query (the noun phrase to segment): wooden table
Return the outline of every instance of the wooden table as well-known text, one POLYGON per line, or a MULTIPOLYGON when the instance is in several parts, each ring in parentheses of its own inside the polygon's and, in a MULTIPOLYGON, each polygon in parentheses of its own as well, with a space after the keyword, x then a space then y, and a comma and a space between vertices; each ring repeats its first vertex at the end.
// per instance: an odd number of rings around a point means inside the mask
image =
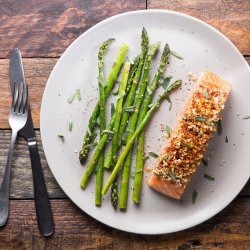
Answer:
POLYGON ((231 249, 250 249, 250 187, 248 183, 235 200, 226 208, 216 216, 198 226, 181 232, 158 236, 143 236, 126 233, 110 228, 94 220, 80 210, 67 198, 53 178, 46 161, 41 145, 39 127, 39 109, 44 88, 49 75, 58 59, 71 42, 93 25, 110 16, 120 13, 133 10, 158 8, 175 10, 195 16, 213 25, 231 39, 237 46, 248 62, 250 62, 250 0, 225 1, 211 0, 206 1, 192 0, 148 0, 111 0, 107 1, 89 0, 82 1, 78 0, 68 1, 64 0, 42 1, 28 0, 24 1, 16 0, 10 1, 0 0, 0 113, 0 176, 3 175, 11 132, 7 120, 10 103, 9 82, 9 51, 15 47, 19 47, 22 52, 27 83, 29 83, 33 118, 39 145, 41 159, 54 214, 55 226, 55 235, 49 239, 45 239, 39 234, 35 215, 30 161, 26 144, 23 140, 19 139, 15 151, 12 172, 10 212, 9 222, 6 227, 0 230, 0 249, 63 249, 91 248, 110 249, 189 249, 195 248, 208 249, 218 248, 231 249))

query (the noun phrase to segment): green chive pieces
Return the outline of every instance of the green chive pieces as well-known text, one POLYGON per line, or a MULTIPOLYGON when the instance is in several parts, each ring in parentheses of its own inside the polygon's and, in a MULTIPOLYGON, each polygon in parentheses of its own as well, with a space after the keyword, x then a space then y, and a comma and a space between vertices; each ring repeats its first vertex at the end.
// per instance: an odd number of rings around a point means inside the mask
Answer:
POLYGON ((63 143, 65 139, 64 135, 60 134, 58 134, 58 137, 63 143))
POLYGON ((155 158, 158 158, 159 156, 159 155, 153 152, 149 152, 149 155, 155 158))
POLYGON ((68 128, 71 133, 73 126, 73 122, 71 121, 69 121, 68 124, 68 128))
POLYGON ((82 100, 81 95, 80 89, 77 89, 76 91, 76 95, 79 102, 80 101, 82 100))
POLYGON ((183 57, 179 54, 176 52, 171 50, 170 53, 170 54, 179 59, 183 59, 183 57))
POLYGON ((71 104, 75 98, 76 97, 76 93, 73 93, 67 100, 68 103, 71 104))
POLYGON ((176 181, 176 177, 170 168, 168 172, 170 178, 174 181, 176 181))
POLYGON ((246 116, 241 119, 247 120, 245 119, 250 119, 250 115, 246 116))
POLYGON ((192 203, 195 204, 198 194, 196 190, 193 190, 192 197, 192 203))
POLYGON ((215 177, 213 176, 207 175, 209 174, 204 174, 204 178, 209 179, 207 180, 215 181, 215 177))
POLYGON ((196 116, 195 119, 196 121, 200 121, 204 122, 207 121, 207 117, 200 116, 196 116))
POLYGON ((166 125, 166 126, 165 130, 168 136, 169 138, 171 134, 171 128, 170 127, 166 125))

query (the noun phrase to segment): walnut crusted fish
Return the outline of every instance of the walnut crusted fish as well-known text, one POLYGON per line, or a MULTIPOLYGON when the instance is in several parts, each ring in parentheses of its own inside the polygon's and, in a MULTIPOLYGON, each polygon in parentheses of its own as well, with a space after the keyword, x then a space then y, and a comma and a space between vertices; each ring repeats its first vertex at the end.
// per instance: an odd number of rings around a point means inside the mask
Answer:
POLYGON ((191 178, 196 171, 198 165, 203 156, 208 143, 211 138, 213 133, 216 129, 216 124, 220 118, 219 117, 219 113, 223 108, 231 88, 231 85, 210 71, 207 70, 202 73, 195 86, 190 97, 186 103, 180 115, 180 117, 175 128, 171 134, 166 147, 162 153, 152 173, 147 184, 159 192, 179 200, 191 178))

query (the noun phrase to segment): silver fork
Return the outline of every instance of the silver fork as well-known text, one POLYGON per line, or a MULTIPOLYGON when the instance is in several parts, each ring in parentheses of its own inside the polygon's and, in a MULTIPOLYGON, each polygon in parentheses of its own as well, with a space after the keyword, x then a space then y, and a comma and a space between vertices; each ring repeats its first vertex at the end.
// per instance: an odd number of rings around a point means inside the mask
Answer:
POLYGON ((28 90, 27 86, 23 83, 15 83, 13 96, 12 103, 10 110, 9 119, 9 123, 12 130, 12 134, 9 151, 7 161, 5 172, 0 190, 0 227, 6 224, 8 218, 9 208, 9 202, 10 180, 10 175, 11 165, 14 147, 17 136, 18 131, 23 128, 27 120, 28 112, 28 90))

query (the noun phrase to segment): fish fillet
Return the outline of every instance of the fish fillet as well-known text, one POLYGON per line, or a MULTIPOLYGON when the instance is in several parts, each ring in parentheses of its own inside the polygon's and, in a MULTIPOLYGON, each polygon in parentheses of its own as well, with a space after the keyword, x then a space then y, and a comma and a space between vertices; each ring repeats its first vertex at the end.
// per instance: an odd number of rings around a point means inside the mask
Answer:
POLYGON ((161 154, 157 163, 153 170, 148 182, 148 185, 154 189, 166 195, 179 200, 191 178, 196 171, 200 161, 202 159, 208 143, 211 138, 213 133, 216 129, 216 124, 220 119, 219 115, 224 106, 231 89, 231 85, 210 71, 207 70, 202 73, 193 90, 181 113, 176 126, 172 131, 166 147, 161 154))

